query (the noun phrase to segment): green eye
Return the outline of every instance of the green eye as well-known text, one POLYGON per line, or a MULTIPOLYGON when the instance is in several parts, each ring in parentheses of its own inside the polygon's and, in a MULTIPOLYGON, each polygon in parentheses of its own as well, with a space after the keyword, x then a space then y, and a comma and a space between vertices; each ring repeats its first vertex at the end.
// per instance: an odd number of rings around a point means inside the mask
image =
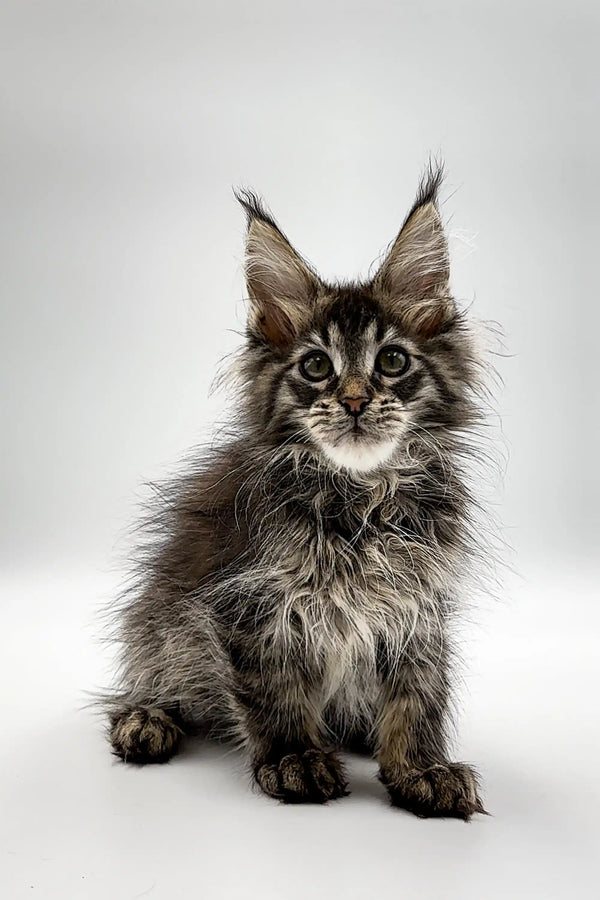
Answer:
POLYGON ((397 377, 403 374, 408 369, 410 362, 408 355, 403 349, 397 346, 390 346, 382 349, 377 356, 375 363, 376 370, 383 375, 389 377, 397 377))
POLYGON ((307 354, 300 363, 300 373, 307 379, 315 382, 324 380, 332 374, 333 368, 331 361, 327 355, 318 351, 307 354))

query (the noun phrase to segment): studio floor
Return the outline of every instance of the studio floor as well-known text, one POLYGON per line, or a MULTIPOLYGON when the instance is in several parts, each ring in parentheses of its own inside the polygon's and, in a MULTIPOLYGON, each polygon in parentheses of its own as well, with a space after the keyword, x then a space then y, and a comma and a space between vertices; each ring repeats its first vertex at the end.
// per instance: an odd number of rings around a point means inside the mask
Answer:
POLYGON ((590 585, 564 577, 561 584, 520 580, 508 601, 488 607, 468 641, 466 677, 462 697, 457 757, 477 763, 483 776, 488 816, 477 816, 472 822, 421 820, 390 807, 371 760, 348 757, 351 796, 324 807, 284 807, 251 790, 243 759, 224 748, 190 744, 169 765, 130 768, 112 759, 103 735, 103 724, 86 705, 86 692, 101 685, 108 664, 93 611, 111 595, 113 579, 80 573, 45 572, 5 578, 0 586, 4 616, 0 645, 2 715, 0 720, 1 766, 0 895, 7 900, 25 898, 107 900, 199 898, 206 900, 237 897, 288 900, 310 897, 361 898, 567 898, 591 896, 600 837, 598 759, 599 731, 596 691, 600 676, 598 621, 572 622, 565 606, 575 590, 591 594, 579 608, 593 609, 590 585))

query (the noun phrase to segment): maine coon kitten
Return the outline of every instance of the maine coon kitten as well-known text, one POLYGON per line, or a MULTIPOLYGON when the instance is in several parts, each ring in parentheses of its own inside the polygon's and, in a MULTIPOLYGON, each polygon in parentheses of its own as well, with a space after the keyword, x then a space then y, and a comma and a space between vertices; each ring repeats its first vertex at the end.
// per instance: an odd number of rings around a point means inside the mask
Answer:
POLYGON ((126 762, 164 762, 174 754, 184 733, 194 731, 243 744, 256 780, 266 794, 287 802, 323 802, 345 796, 348 783, 337 751, 359 743, 374 753, 393 804, 423 816, 455 816, 465 819, 483 810, 473 768, 450 760, 447 740, 450 648, 448 628, 456 606, 455 586, 469 557, 470 496, 459 466, 467 432, 476 420, 479 364, 465 319, 450 295, 448 247, 436 201, 442 171, 430 170, 395 242, 375 277, 360 283, 327 284, 302 260, 254 194, 238 195, 248 217, 246 274, 250 303, 246 342, 239 363, 238 438, 216 448, 174 485, 156 519, 157 541, 142 563, 140 585, 119 612, 123 650, 119 689, 110 698, 110 739, 115 752, 126 762))

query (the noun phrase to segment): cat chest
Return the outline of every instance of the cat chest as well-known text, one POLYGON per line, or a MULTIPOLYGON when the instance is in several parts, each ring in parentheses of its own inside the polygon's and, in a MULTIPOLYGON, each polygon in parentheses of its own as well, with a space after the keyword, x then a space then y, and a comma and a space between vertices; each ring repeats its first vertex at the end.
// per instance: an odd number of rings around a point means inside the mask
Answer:
POLYGON ((270 638, 276 652, 285 648, 297 659, 299 655, 320 680, 325 700, 347 696, 348 703, 354 704, 358 696, 366 696, 377 679, 377 660, 383 644, 394 652, 403 645, 414 614, 414 605, 408 596, 403 596, 392 567, 398 562, 383 552, 379 544, 363 542, 354 549, 345 542, 307 542, 303 546, 282 548, 276 569, 271 571, 274 593, 278 599, 274 606, 270 638))

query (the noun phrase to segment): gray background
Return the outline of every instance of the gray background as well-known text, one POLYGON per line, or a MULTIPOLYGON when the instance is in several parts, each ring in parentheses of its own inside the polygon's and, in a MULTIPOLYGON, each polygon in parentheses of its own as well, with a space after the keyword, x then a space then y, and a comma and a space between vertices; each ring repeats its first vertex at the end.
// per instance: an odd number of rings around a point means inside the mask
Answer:
POLYGON ((419 883, 422 896, 563 896, 588 878, 597 828, 590 817, 598 792, 585 768, 598 752, 598 729, 590 692, 598 676, 597 550, 598 528, 597 230, 599 137, 597 103, 600 13, 592 2, 226 2, 4 2, 0 5, 2 456, 0 541, 5 722, 11 764, 1 769, 11 814, 0 847, 9 896, 80 897, 189 896, 192 884, 206 898, 248 895, 295 897, 334 889, 353 897, 394 895, 419 883), (214 751, 193 751, 166 769, 135 772, 111 765, 97 721, 80 709, 83 690, 101 682, 107 655, 95 642, 94 610, 112 594, 120 574, 118 559, 143 481, 160 477, 224 418, 225 398, 207 395, 220 359, 238 344, 244 318, 241 260, 244 224, 230 187, 243 184, 261 191, 297 247, 327 276, 364 274, 395 234, 412 199, 428 153, 442 153, 448 169, 443 210, 451 235, 454 293, 473 304, 473 315, 502 324, 507 355, 495 360, 506 386, 497 394, 503 433, 493 438, 509 458, 502 490, 491 484, 519 578, 506 577, 502 604, 485 604, 471 649, 459 753, 481 761, 494 818, 472 824, 423 823, 390 811, 357 762, 353 798, 327 810, 283 810, 249 793, 241 761, 214 751))

